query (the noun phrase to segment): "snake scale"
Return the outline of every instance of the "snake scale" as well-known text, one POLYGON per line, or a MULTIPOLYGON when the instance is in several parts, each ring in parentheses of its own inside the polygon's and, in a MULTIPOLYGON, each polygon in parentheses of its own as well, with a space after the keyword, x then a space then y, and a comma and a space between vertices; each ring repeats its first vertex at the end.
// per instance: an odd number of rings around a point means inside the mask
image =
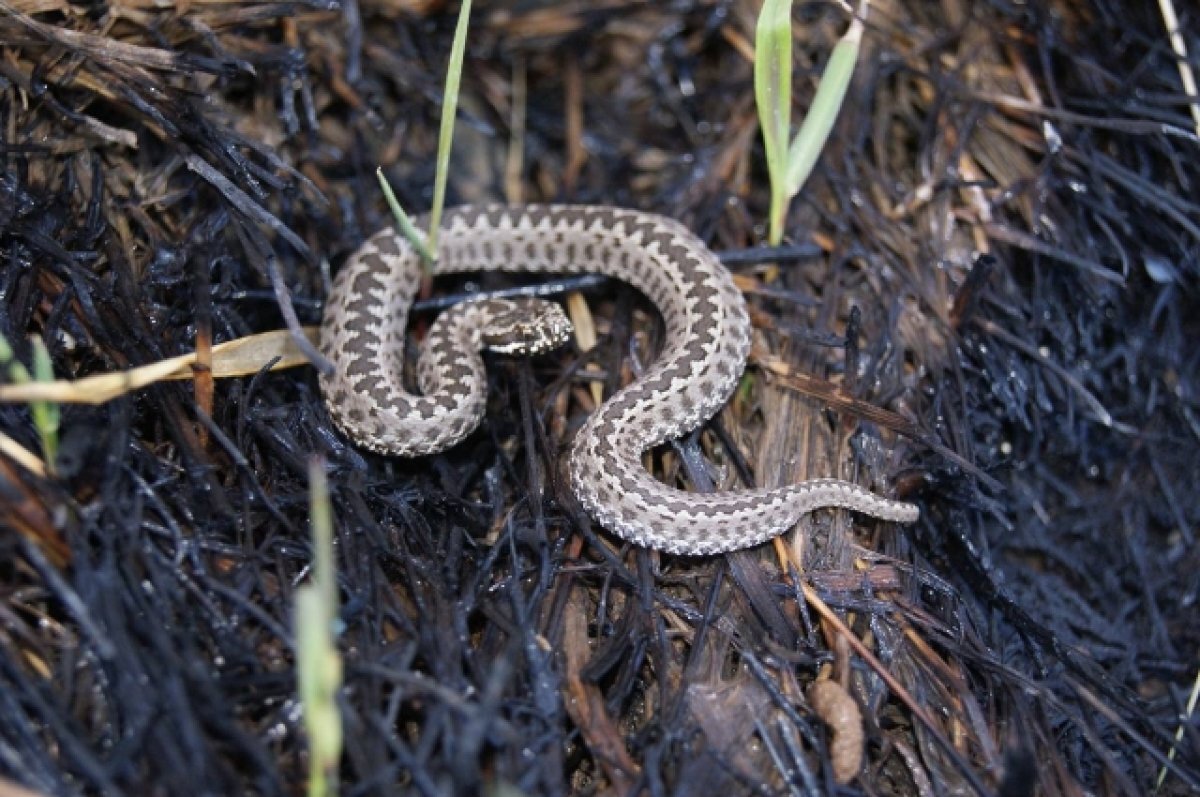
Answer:
MULTIPOLYGON (((833 479, 812 480, 780 488, 697 494, 671 487, 653 478, 641 462, 645 451, 697 427, 716 413, 731 396, 744 369, 751 342, 751 328, 745 302, 727 270, 698 238, 676 221, 649 213, 603 206, 532 205, 512 206, 489 205, 452 208, 443 216, 435 274, 487 271, 547 273, 597 273, 627 282, 649 298, 665 318, 666 336, 662 353, 642 377, 606 401, 573 437, 566 467, 571 489, 587 512, 604 527, 635 544, 683 555, 708 555, 753 546, 784 532, 806 512, 825 507, 843 507, 889 521, 912 522, 919 516, 915 505, 882 498, 855 484, 833 479)), ((326 403, 337 426, 360 445, 383 454, 415 456, 436 452, 455 444, 475 428, 485 411, 486 385, 481 347, 512 353, 537 353, 567 340, 571 327, 555 304, 539 300, 476 299, 460 303, 438 317, 425 340, 417 369, 419 396, 404 389, 401 371, 407 313, 421 279, 421 266, 414 248, 392 229, 371 236, 338 273, 324 311, 319 349, 336 367, 320 380, 326 403), (532 319, 545 310, 548 320, 540 327, 532 319)))

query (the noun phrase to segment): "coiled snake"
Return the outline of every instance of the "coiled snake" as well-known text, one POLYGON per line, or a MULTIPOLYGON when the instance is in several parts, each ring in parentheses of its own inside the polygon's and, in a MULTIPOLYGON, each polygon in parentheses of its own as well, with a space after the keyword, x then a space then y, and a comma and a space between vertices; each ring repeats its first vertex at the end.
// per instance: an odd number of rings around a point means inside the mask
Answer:
MULTIPOLYGON (((523 206, 467 206, 449 210, 443 218, 435 274, 483 271, 598 273, 627 282, 647 296, 664 316, 666 336, 663 352, 642 377, 605 402, 577 433, 570 448, 567 470, 571 488, 583 507, 604 527, 636 544, 684 555, 707 555, 753 546, 785 531, 805 513, 822 507, 843 507, 890 521, 912 522, 919 516, 916 506, 882 498, 853 483, 821 478, 777 489, 693 494, 655 480, 642 464, 643 452, 694 428, 717 412, 731 396, 744 369, 752 337, 745 301, 725 268, 700 240, 675 220, 636 211, 600 206, 527 205, 523 206)), ((362 446, 384 454, 416 456, 446 449, 470 433, 482 418, 487 390, 480 347, 513 353, 535 353, 565 341, 571 329, 556 305, 540 300, 474 300, 460 303, 437 318, 424 344, 417 371, 421 396, 404 390, 400 368, 407 313, 420 281, 420 261, 411 245, 390 228, 369 238, 338 274, 325 308, 319 350, 335 364, 334 373, 321 377, 322 390, 335 424, 362 446), (534 314, 548 311, 545 325, 531 323, 534 314)))

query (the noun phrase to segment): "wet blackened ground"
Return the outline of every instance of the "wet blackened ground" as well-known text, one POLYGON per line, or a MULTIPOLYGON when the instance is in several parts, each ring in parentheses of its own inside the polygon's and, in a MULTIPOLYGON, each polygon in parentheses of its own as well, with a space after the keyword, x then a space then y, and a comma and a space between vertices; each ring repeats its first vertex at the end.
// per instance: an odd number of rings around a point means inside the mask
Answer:
MULTIPOLYGON (((453 201, 550 200, 637 206, 682 219, 732 263, 761 333, 747 383, 715 424, 653 458, 662 475, 697 489, 840 475, 918 500, 923 519, 911 528, 885 528, 848 514, 818 513, 788 547, 789 573, 771 549, 695 561, 630 549, 588 524, 568 499, 555 463, 592 403, 589 379, 615 390, 654 346, 654 315, 631 290, 609 285, 586 292, 601 334, 597 350, 520 363, 496 360, 486 425, 455 451, 410 464, 351 448, 330 426, 310 367, 210 383, 162 383, 94 408, 66 408, 57 476, 39 476, 0 456, 0 774, 46 793, 299 793, 306 775, 291 626, 292 595, 310 567, 307 460, 323 456, 332 486, 344 627, 345 794, 467 794, 508 783, 526 794, 827 793, 850 731, 814 714, 805 690, 820 675, 849 683, 862 716, 864 765, 846 793, 1070 793, 1145 794, 1155 782, 1196 676, 1200 460, 1197 139, 1161 18, 1150 3, 876 3, 848 102, 814 176, 791 209, 787 252, 758 252, 768 197, 748 62, 756 3, 479 3, 475 6, 451 182, 453 201)), ((442 80, 456 3, 80 5, 7 1, 0 23, 0 329, 28 363, 30 335, 45 339, 61 378, 118 370, 318 316, 330 271, 388 217, 372 172, 381 164, 409 209, 429 205, 442 80)), ((848 18, 833 5, 800 4, 795 13, 797 115, 848 18)), ((1184 794, 1200 785, 1193 717, 1162 793, 1184 794)), ((0 404, 0 430, 34 453, 40 450, 26 405, 0 404)), ((1196 43, 1195 13, 1181 22, 1196 43)))

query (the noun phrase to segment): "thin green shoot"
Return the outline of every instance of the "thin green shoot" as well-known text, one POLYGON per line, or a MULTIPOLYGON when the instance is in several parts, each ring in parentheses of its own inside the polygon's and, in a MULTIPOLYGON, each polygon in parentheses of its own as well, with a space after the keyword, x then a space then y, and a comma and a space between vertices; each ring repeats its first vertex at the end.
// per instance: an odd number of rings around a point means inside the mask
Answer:
POLYGON ((382 168, 377 167, 376 175, 396 222, 401 232, 419 254, 427 274, 431 271, 434 262, 434 258, 423 237, 412 222, 410 217, 400 204, 390 184, 383 173, 382 168))
POLYGON ((770 184, 769 243, 777 246, 782 240, 782 222, 786 207, 787 142, 790 128, 792 53, 791 22, 791 0, 765 0, 756 27, 754 77, 756 102, 763 139, 770 184))
MULTIPOLYGON (((14 383, 45 382, 55 382, 52 363, 46 346, 40 338, 33 338, 32 343, 33 374, 17 359, 9 342, 4 336, 0 334, 0 367, 7 371, 9 380, 14 383)), ((33 422, 41 443, 43 457, 47 472, 54 475, 61 415, 59 403, 48 401, 30 401, 29 405, 33 422)))
MULTIPOLYGON (((1180 724, 1177 728, 1174 740, 1167 756, 1168 761, 1174 761, 1177 749, 1184 739, 1185 728, 1190 721, 1196 710, 1198 701, 1200 701, 1200 671, 1198 671, 1188 700, 1185 709, 1185 716, 1181 718, 1180 724)), ((1162 766, 1159 772, 1153 792, 1157 794, 1165 781, 1167 773, 1167 766, 1162 766)))
POLYGON ((854 17, 846 33, 834 47, 809 110, 789 150, 786 188, 789 198, 798 194, 810 175, 838 117, 850 84, 861 44, 863 25, 859 17, 854 17))
POLYGON ((458 17, 447 70, 440 124, 433 202, 430 216, 429 249, 436 252, 449 168, 449 164, 461 82, 461 76, 471 5, 471 0, 463 0, 458 17))
POLYGON ((853 17, 848 31, 834 47, 809 111, 794 140, 788 145, 791 123, 791 73, 792 69, 791 0, 765 0, 756 28, 755 51, 755 96, 763 137, 770 184, 770 200, 768 242, 775 247, 782 243, 784 222, 791 199, 799 192, 809 177, 833 127, 844 101, 857 60, 863 31, 863 23, 869 4, 864 1, 860 14, 853 17))
POLYGON ((309 772, 307 793, 309 797, 330 797, 338 793, 338 770, 343 748, 343 728, 336 698, 342 682, 343 665, 335 643, 337 612, 337 591, 332 539, 333 520, 323 463, 315 457, 309 467, 311 520, 314 556, 311 581, 296 590, 294 610, 294 632, 296 640, 298 689, 304 712, 304 721, 309 744, 309 772))

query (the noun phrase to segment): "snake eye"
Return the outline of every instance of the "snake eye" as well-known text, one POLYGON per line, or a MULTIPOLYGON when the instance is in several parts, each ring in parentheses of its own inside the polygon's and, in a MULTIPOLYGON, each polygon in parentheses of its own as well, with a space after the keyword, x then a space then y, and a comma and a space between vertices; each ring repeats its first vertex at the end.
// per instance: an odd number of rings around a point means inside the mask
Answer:
POLYGON ((498 304, 482 333, 482 341, 485 347, 494 352, 502 354, 531 356, 548 352, 565 344, 572 335, 573 327, 560 306, 547 300, 529 298, 504 301, 502 306, 498 304))

